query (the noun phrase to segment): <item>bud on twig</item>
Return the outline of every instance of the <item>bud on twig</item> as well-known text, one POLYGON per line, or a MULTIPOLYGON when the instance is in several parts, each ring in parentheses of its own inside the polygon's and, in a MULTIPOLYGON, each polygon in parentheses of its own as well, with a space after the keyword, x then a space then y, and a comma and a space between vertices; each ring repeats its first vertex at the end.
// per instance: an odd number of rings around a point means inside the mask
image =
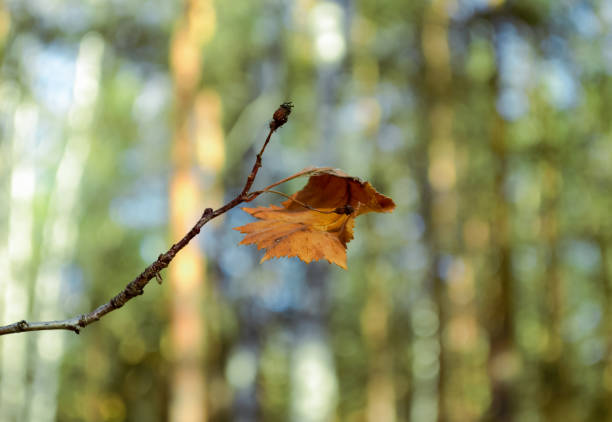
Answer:
POLYGON ((273 116, 273 120, 270 122, 269 126, 272 131, 274 131, 283 125, 288 121, 288 117, 290 114, 293 106, 292 102, 286 102, 281 104, 278 109, 274 112, 273 116))

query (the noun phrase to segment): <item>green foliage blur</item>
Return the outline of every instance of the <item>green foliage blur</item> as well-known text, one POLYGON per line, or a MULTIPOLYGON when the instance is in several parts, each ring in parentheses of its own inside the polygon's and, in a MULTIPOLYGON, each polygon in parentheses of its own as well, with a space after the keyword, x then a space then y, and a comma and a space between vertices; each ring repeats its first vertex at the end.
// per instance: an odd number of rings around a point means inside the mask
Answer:
MULTIPOLYGON (((206 207, 209 192, 220 188, 228 201, 242 188, 276 106, 289 100, 296 104, 288 122, 273 138, 254 186, 265 186, 311 165, 336 167, 367 181, 398 204, 393 214, 361 216, 348 249, 348 272, 323 262, 306 265, 293 258, 257 263, 263 252, 237 244, 242 235, 230 229, 252 220, 237 208, 203 229, 196 242, 206 260, 205 294, 201 304, 206 338, 202 341, 206 416, 211 421, 599 421, 612 420, 612 159, 612 0, 354 0, 257 1, 211 2, 210 40, 203 46, 199 88, 221 98, 224 167, 214 173, 194 163, 192 173, 201 184, 206 207)), ((0 8, 0 326, 20 320, 54 320, 87 312, 109 300, 174 241, 168 234, 172 143, 176 110, 170 57, 171 41, 190 2, 146 1, 6 0, 0 8)), ((0 421, 167 421, 181 392, 172 391, 173 365, 169 285, 151 283, 142 295, 76 335, 60 330, 0 337, 0 421)), ((305 182, 297 180, 281 188, 291 193, 305 182)), ((281 202, 273 196, 262 196, 257 205, 281 202)))

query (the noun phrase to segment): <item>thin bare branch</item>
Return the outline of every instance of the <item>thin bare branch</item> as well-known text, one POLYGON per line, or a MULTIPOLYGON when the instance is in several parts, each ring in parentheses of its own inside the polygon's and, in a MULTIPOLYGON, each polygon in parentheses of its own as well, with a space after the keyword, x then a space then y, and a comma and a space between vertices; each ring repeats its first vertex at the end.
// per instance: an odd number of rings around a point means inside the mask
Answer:
POLYGON ((198 234, 203 226, 211 220, 225 213, 243 202, 248 202, 251 188, 258 172, 262 165, 262 156, 268 144, 273 133, 287 121, 290 110, 285 102, 275 113, 270 124, 270 130, 260 151, 257 155, 255 163, 240 194, 223 206, 215 210, 207 208, 197 222, 187 234, 146 268, 120 292, 109 301, 88 313, 68 319, 57 321, 29 322, 24 320, 0 327, 0 335, 43 330, 69 330, 78 334, 81 329, 99 320, 105 315, 121 307, 131 299, 144 293, 145 286, 153 279, 159 280, 159 273, 169 265, 176 255, 180 251, 198 234))

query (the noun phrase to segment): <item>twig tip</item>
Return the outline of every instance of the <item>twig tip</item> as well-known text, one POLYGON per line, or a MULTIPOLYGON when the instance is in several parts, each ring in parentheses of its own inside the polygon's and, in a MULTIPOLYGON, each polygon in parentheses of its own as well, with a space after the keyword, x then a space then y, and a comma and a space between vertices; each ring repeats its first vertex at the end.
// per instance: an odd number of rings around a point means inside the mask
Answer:
POLYGON ((284 125, 288 121, 288 117, 291 113, 292 109, 294 106, 292 102, 288 101, 280 105, 278 109, 274 112, 273 116, 273 120, 270 122, 269 126, 272 131, 274 131, 284 125))

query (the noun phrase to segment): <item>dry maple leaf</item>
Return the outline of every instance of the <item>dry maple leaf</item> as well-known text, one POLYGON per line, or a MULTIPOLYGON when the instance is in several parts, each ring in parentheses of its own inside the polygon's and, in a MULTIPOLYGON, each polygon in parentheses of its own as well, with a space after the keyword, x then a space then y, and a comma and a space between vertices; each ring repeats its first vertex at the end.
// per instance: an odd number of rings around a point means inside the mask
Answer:
POLYGON ((339 170, 328 168, 309 168, 265 189, 265 191, 283 182, 301 176, 310 175, 307 185, 282 203, 283 207, 273 206, 242 209, 260 220, 234 229, 246 235, 240 244, 256 244, 259 249, 267 249, 261 262, 276 257, 297 257, 307 263, 322 259, 346 269, 346 245, 353 237, 354 217, 370 212, 390 212, 396 207, 391 199, 377 192, 369 183, 350 176, 339 170))

